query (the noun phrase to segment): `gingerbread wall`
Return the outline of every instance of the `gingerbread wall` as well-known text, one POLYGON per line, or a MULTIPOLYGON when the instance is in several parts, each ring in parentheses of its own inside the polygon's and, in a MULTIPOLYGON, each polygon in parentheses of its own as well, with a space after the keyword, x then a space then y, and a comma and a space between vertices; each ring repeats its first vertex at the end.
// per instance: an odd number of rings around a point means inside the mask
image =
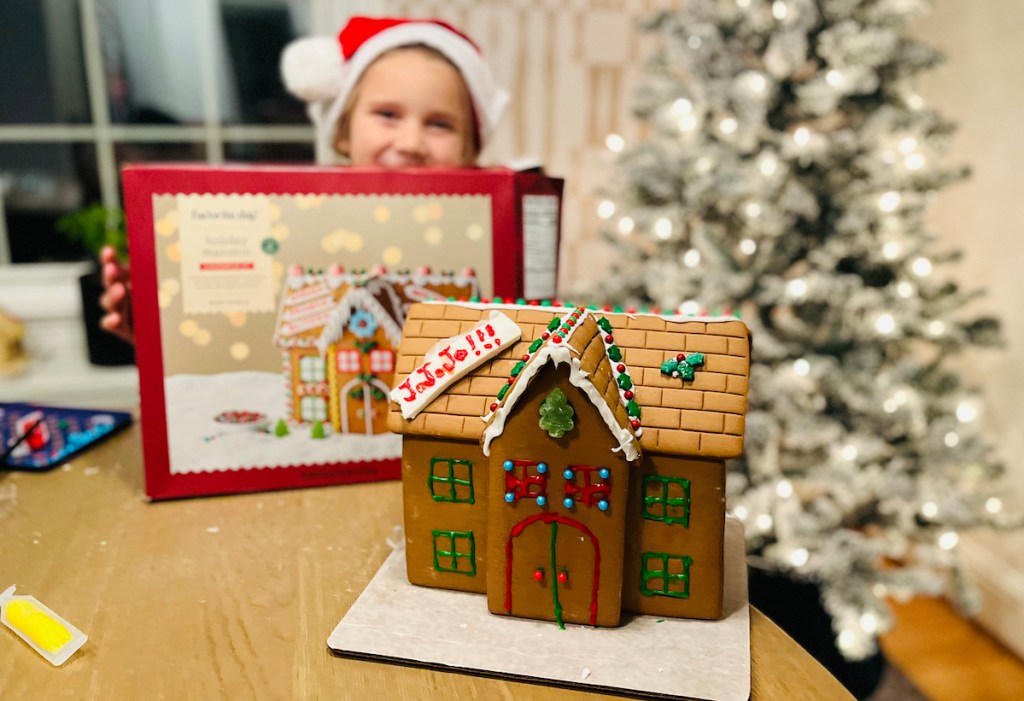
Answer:
MULTIPOLYGON (((624 566, 623 610, 652 615, 706 619, 718 619, 723 615, 724 529, 725 507, 725 467, 723 461, 711 459, 691 459, 646 453, 631 473, 627 531, 634 535, 627 541, 624 566), (689 524, 660 522, 643 516, 644 498, 652 495, 653 484, 644 489, 644 477, 650 475, 687 479, 690 484, 689 524), (644 553, 657 553, 690 558, 688 596, 643 594, 641 590, 641 571, 644 553)), ((661 581, 648 581, 648 589, 657 588, 661 581)), ((669 560, 673 567, 678 565, 678 560, 669 560)), ((672 587, 673 593, 678 593, 678 588, 672 587)))
MULTIPOLYGON (((623 540, 629 494, 629 465, 591 400, 578 388, 570 384, 566 367, 547 366, 535 376, 512 411, 503 433, 491 443, 488 536, 488 609, 493 613, 505 614, 509 598, 512 615, 555 621, 555 594, 564 622, 613 626, 620 624, 623 540), (505 501, 504 460, 521 459, 544 461, 548 467, 547 505, 539 506, 535 500, 524 498, 510 504, 505 501), (609 468, 611 490, 606 511, 577 501, 566 509, 564 471, 570 464, 609 468), (564 392, 575 412, 575 427, 557 440, 539 426, 540 406, 555 387, 564 392), (560 571, 568 575, 565 583, 556 580, 560 571), (536 580, 532 575, 540 569, 544 575, 536 580), (591 605, 596 604, 596 618, 591 616, 591 605)), ((572 484, 579 486, 581 479, 575 477, 572 484)))
MULTIPOLYGON (((482 593, 486 592, 486 530, 488 487, 488 465, 476 441, 464 442, 417 436, 406 436, 403 443, 402 474, 407 570, 409 581, 418 585, 482 593), (473 533, 474 563, 460 562, 457 571, 440 571, 435 562, 435 531, 473 533), (462 484, 454 495, 460 501, 446 501, 434 497, 443 491, 443 484, 435 480, 433 494, 431 488, 431 469, 433 460, 435 473, 439 475, 444 466, 436 461, 440 458, 471 462, 472 497, 462 484)), ((452 567, 450 557, 441 567, 452 567)))

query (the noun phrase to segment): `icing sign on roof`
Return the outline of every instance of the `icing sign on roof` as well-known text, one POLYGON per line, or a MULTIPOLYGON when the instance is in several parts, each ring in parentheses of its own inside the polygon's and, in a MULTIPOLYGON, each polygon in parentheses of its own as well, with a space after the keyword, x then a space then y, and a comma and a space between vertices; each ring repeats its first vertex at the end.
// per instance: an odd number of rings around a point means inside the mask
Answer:
POLYGON ((423 407, 431 402, 452 384, 473 369, 483 364, 520 339, 522 331, 511 319, 499 312, 495 312, 492 316, 476 325, 466 333, 451 337, 440 342, 427 353, 422 363, 392 390, 390 397, 400 406, 403 417, 407 419, 415 417, 423 407))

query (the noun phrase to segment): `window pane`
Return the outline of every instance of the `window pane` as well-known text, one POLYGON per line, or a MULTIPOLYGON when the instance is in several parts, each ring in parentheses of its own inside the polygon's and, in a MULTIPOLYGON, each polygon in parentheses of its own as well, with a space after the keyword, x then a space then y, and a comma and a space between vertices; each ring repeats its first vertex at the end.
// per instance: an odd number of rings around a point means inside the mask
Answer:
POLYGON ((3 189, 4 209, 13 263, 80 260, 91 256, 80 245, 69 241, 55 230, 55 222, 63 215, 82 208, 100 199, 94 147, 90 144, 12 143, 0 145, 0 185, 3 189))
POLYGON ((201 62, 208 53, 200 45, 202 34, 199 30, 204 4, 203 0, 98 0, 97 11, 107 83, 111 120, 116 123, 169 124, 197 124, 203 122, 201 62))
POLYGON ((303 103, 288 94, 281 80, 278 67, 280 54, 285 45, 296 36, 307 33, 305 28, 306 20, 298 12, 304 8, 302 3, 270 0, 220 0, 220 35, 223 41, 227 64, 222 72, 224 89, 232 99, 232 109, 224 113, 225 123, 272 124, 304 124, 308 122, 303 103))
POLYGON ((82 123, 91 120, 80 37, 78 2, 41 2, 37 0, 3 0, 0 4, 0 85, 0 124, 52 123, 82 123))
POLYGON ((316 160, 311 136, 310 143, 226 143, 224 149, 226 160, 233 161, 256 162, 269 162, 311 164, 316 160))
POLYGON ((205 161, 206 157, 205 144, 192 142, 168 143, 159 142, 151 143, 122 143, 115 144, 115 157, 119 171, 126 164, 144 162, 180 162, 205 161))

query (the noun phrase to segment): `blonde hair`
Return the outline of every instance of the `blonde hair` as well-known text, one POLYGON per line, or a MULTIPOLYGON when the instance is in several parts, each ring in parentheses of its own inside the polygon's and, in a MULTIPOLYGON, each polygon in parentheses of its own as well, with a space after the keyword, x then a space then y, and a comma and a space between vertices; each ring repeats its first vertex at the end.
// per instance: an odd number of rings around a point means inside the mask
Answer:
POLYGON ((462 153, 463 165, 472 165, 476 163, 482 149, 478 118, 468 88, 462 75, 457 66, 441 52, 425 44, 416 43, 397 47, 384 52, 368 65, 347 98, 336 123, 332 145, 336 152, 347 160, 350 156, 339 148, 341 141, 349 142, 350 122, 351 114, 360 94, 362 81, 370 67, 383 57, 405 51, 419 51, 425 55, 439 59, 454 69, 460 78, 463 97, 470 121, 468 138, 464 139, 462 153))

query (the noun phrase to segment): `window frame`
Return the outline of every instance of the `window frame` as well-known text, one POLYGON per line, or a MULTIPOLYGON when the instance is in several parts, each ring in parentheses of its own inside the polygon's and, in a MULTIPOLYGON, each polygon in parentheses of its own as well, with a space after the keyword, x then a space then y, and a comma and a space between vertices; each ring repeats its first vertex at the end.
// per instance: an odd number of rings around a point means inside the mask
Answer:
POLYGON ((566 477, 564 487, 564 495, 566 499, 571 499, 574 504, 581 504, 588 507, 598 506, 600 501, 604 501, 610 506, 612 489, 610 469, 606 467, 577 464, 566 465, 565 472, 572 471, 574 481, 578 476, 582 476, 582 484, 578 485, 566 477), (609 477, 600 477, 600 470, 609 470, 609 477), (596 482, 592 479, 596 473, 601 481, 596 482))
POLYGON ((317 355, 304 355, 299 358, 298 369, 298 378, 301 384, 311 384, 323 382, 327 380, 326 364, 321 356, 317 355), (313 375, 319 375, 314 379, 309 379, 308 371, 313 370, 313 375), (315 371, 318 366, 319 372, 315 371))
POLYGON ((433 559, 435 571, 443 573, 461 574, 475 577, 477 573, 475 550, 475 538, 472 530, 464 531, 459 531, 439 529, 433 529, 432 534, 432 541, 433 559), (438 537, 448 538, 448 550, 438 550, 438 537), (463 552, 458 549, 458 544, 460 540, 468 542, 468 552, 463 552), (469 564, 470 570, 464 570, 458 569, 460 563, 464 558, 469 564), (441 557, 451 558, 451 566, 447 567, 441 565, 441 557))
POLYGON ((523 499, 530 499, 542 506, 548 504, 548 482, 551 471, 551 467, 542 461, 519 459, 508 459, 503 461, 505 486, 504 491, 506 503, 514 504, 523 499), (536 468, 533 474, 528 473, 531 467, 536 468), (539 470, 541 465, 545 466, 543 471, 539 470), (539 496, 544 500, 537 502, 539 496), (512 465, 511 469, 507 466, 512 465))
POLYGON ((641 553, 640 574, 640 593, 646 596, 666 596, 671 598, 690 599, 690 568, 693 563, 693 557, 686 555, 675 555, 668 553, 646 551, 641 553), (677 574, 670 573, 669 568, 670 561, 679 561, 682 565, 682 572, 677 574), (654 570, 648 568, 649 559, 656 559, 660 562, 662 569, 654 570), (649 582, 655 579, 660 579, 663 586, 655 590, 648 586, 649 582), (678 582, 682 582, 682 591, 673 591, 671 585, 678 582))
POLYGON ((335 369, 340 373, 344 373, 348 374, 353 373, 357 374, 362 372, 362 362, 359 349, 343 348, 335 350, 335 369))
POLYGON ((643 475, 640 497, 641 501, 641 514, 644 519, 664 523, 668 525, 680 524, 685 528, 689 528, 691 515, 692 501, 691 495, 692 481, 684 478, 652 474, 643 475), (683 497, 668 497, 670 484, 679 484, 683 490, 683 497), (654 481, 660 482, 662 487, 660 495, 654 496, 649 496, 648 485, 654 481), (671 516, 668 512, 669 507, 677 507, 681 506, 685 509, 682 517, 671 516), (661 516, 651 512, 650 507, 654 504, 659 504, 663 507, 661 516))
POLYGON ((473 469, 474 465, 473 461, 456 458, 441 458, 436 457, 431 458, 428 476, 428 489, 435 502, 475 504, 475 490, 473 478, 473 469), (444 476, 438 476, 435 470, 435 466, 442 463, 448 463, 448 474, 444 476), (435 488, 440 482, 449 486, 449 494, 438 494, 435 488), (465 478, 460 478, 456 473, 456 466, 466 466, 467 472, 465 478), (468 497, 459 499, 459 486, 468 488, 468 497))
POLYGON ((328 408, 326 399, 318 395, 305 395, 300 398, 299 403, 299 409, 302 420, 311 423, 314 421, 328 421, 328 408), (307 410, 307 407, 315 407, 315 409, 307 410))
POLYGON ((369 350, 369 368, 371 373, 394 373, 395 355, 393 349, 382 348, 377 348, 369 350))

